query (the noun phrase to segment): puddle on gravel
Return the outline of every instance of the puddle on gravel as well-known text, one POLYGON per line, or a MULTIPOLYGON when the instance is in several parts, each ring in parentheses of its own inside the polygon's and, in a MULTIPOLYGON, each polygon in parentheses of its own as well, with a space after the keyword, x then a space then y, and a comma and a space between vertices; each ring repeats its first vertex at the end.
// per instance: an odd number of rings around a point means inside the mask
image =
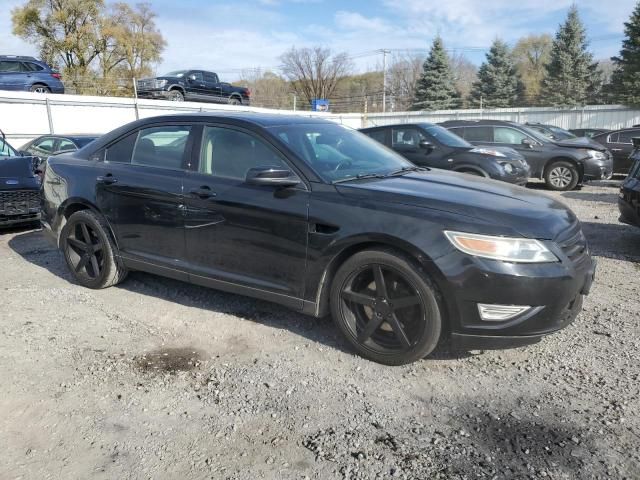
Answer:
POLYGON ((203 353, 197 349, 187 347, 183 348, 162 348, 145 354, 137 359, 137 365, 142 371, 150 373, 171 373, 191 370, 196 368, 201 364, 203 357, 203 353))

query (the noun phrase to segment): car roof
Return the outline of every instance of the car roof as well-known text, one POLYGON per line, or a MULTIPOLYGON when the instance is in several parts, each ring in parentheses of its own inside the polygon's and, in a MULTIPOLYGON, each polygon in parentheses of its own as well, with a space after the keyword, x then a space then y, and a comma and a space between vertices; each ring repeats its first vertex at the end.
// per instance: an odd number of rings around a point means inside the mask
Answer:
POLYGON ((511 121, 497 120, 484 119, 482 120, 450 120, 440 123, 440 125, 447 126, 471 126, 478 125, 483 126, 498 125, 521 126, 519 123, 511 121))
POLYGON ((359 131, 365 131, 377 129, 382 128, 386 128, 393 127, 391 128, 406 127, 428 127, 437 126, 437 124, 428 122, 414 122, 410 123, 402 123, 390 124, 380 125, 369 127, 359 129, 359 131))
POLYGON ((8 55, 0 55, 0 60, 15 60, 36 61, 40 61, 35 58, 36 57, 28 56, 8 55))

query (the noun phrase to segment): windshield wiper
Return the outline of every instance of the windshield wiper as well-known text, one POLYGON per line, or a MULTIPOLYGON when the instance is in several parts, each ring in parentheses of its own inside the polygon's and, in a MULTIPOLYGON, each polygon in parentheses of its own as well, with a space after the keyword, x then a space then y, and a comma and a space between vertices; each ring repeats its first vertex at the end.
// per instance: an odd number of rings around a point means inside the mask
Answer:
POLYGON ((336 180, 332 182, 332 184, 336 184, 351 181, 364 179, 379 178, 384 178, 388 175, 385 174, 377 173, 361 173, 353 177, 348 177, 341 179, 336 180))
POLYGON ((402 175, 406 173, 418 171, 429 171, 430 169, 426 167, 412 166, 406 166, 399 169, 391 172, 385 175, 386 177, 402 175))

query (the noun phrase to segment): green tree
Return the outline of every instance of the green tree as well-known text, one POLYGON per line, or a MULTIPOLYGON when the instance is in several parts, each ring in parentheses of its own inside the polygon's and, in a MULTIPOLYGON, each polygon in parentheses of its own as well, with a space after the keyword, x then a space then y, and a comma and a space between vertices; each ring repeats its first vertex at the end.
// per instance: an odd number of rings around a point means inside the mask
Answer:
POLYGON ((500 39, 496 39, 486 56, 486 60, 481 66, 478 72, 478 80, 474 82, 471 94, 471 103, 477 106, 481 104, 487 108, 508 108, 517 104, 521 91, 521 85, 518 74, 507 44, 500 39))
POLYGON ((638 2, 628 22, 625 22, 625 36, 619 56, 611 58, 615 66, 615 70, 612 76, 612 81, 609 89, 610 95, 609 100, 619 103, 635 106, 640 105, 640 2, 638 2))
POLYGON ((416 85, 413 102, 411 106, 411 110, 424 110, 453 109, 459 107, 460 103, 460 96, 455 86, 455 79, 452 72, 449 58, 445 50, 442 39, 438 36, 434 40, 429 54, 423 65, 423 71, 416 85))
POLYGON ((587 49, 588 45, 585 28, 580 19, 577 8, 574 4, 569 10, 566 20, 559 28, 552 45, 550 60, 547 66, 547 75, 543 83, 542 96, 545 103, 556 106, 572 106, 583 105, 594 100, 601 86, 600 73, 591 53, 587 49))
POLYGON ((553 38, 547 34, 529 35, 520 39, 516 44, 512 52, 512 56, 521 79, 523 87, 525 100, 527 104, 534 104, 540 100, 543 82, 546 76, 546 67, 550 60, 550 55, 553 42, 553 38))

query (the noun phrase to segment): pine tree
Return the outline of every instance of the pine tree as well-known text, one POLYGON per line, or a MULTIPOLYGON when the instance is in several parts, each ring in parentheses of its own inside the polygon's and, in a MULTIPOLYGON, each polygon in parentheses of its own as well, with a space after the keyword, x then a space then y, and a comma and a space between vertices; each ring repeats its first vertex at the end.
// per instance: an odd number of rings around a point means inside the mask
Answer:
POLYGON ((497 38, 493 44, 478 72, 478 77, 471 90, 471 103, 476 106, 482 105, 487 108, 507 108, 517 105, 522 89, 522 85, 507 44, 497 38))
POLYGON ((560 26, 553 42, 550 61, 547 66, 547 76, 544 81, 541 99, 545 103, 556 106, 572 106, 583 105, 593 100, 600 86, 601 80, 601 75, 596 62, 593 61, 593 55, 587 49, 588 45, 585 28, 580 19, 575 3, 569 10, 566 21, 560 26))
POLYGON ((460 107, 460 96, 455 86, 455 80, 451 68, 449 59, 444 47, 442 39, 438 36, 434 41, 427 59, 423 65, 423 72, 417 83, 411 110, 423 110, 454 109, 460 107))
POLYGON ((627 105, 635 106, 640 105, 640 3, 639 1, 628 22, 625 22, 625 37, 619 57, 611 57, 617 69, 612 76, 612 83, 607 90, 610 91, 611 96, 606 99, 627 105))

